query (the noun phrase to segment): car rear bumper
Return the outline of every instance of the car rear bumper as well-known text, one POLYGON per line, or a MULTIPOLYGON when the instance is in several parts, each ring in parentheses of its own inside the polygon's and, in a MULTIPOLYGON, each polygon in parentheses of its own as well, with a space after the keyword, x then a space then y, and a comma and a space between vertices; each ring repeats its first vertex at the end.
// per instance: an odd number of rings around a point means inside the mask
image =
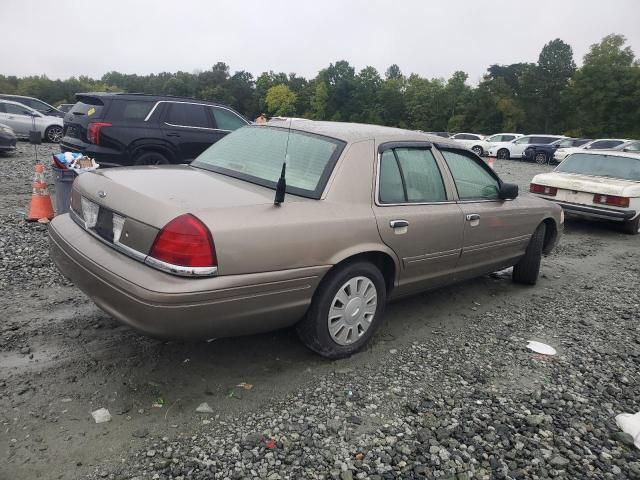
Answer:
POLYGON ((55 218, 49 225, 50 254, 58 269, 92 299, 98 306, 121 322, 149 335, 166 338, 194 339, 243 335, 273 330, 294 324, 304 315, 319 282, 330 267, 326 266, 302 268, 282 271, 194 279, 177 277, 159 271, 129 258, 95 239, 81 228, 67 214, 55 218))
POLYGON ((635 210, 629 209, 616 209, 578 204, 554 200, 548 197, 540 196, 540 197, 554 202, 562 207, 566 214, 588 218, 594 218, 621 222, 630 220, 636 217, 637 213, 635 210))

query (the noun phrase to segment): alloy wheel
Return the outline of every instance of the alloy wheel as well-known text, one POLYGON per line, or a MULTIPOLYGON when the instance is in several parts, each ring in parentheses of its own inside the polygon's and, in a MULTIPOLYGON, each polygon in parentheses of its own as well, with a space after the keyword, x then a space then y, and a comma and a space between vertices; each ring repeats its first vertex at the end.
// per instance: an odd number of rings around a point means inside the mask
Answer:
POLYGON ((47 138, 50 142, 57 143, 61 141, 63 134, 62 136, 63 131, 62 127, 50 127, 47 131, 47 138))
POLYGON ((349 280, 339 288, 331 303, 327 320, 329 333, 333 341, 340 345, 350 345, 360 339, 371 326, 377 307, 377 291, 373 282, 365 276, 357 276, 349 280))
POLYGON ((543 153, 537 153, 535 156, 535 160, 537 164, 543 165, 547 163, 547 156, 543 153))

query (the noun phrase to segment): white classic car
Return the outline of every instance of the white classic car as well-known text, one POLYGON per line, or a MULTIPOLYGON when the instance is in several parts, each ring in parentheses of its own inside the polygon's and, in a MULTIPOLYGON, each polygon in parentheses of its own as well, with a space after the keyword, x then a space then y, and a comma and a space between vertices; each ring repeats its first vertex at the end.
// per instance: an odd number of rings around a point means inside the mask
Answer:
POLYGON ((640 234, 640 153, 617 151, 582 151, 569 155, 553 172, 536 175, 529 186, 531 193, 559 204, 567 214, 590 218, 604 219, 622 223, 625 231, 632 234, 640 234))

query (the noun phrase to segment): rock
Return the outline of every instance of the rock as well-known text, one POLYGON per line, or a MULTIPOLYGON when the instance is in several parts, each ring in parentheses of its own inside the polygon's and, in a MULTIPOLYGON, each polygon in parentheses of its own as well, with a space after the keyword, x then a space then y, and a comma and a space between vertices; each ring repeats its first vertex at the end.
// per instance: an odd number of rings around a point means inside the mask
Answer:
POLYGON ((27 355, 31 352, 30 347, 24 347, 20 349, 20 353, 22 354, 27 355))
POLYGON ((103 423, 111 421, 111 416, 108 409, 104 408, 101 408, 92 412, 91 413, 91 414, 97 424, 99 423, 103 423))
POLYGON ((353 480, 353 476, 351 471, 350 470, 346 470, 346 471, 341 472, 340 477, 341 480, 353 480))
POLYGON ((202 402, 196 409, 196 413, 210 414, 214 413, 213 409, 209 406, 207 402, 202 402))
POLYGON ((632 448, 635 447, 634 440, 634 439, 629 433, 617 431, 612 434, 612 438, 616 441, 625 445, 632 448))
POLYGON ((568 459, 562 456, 558 455, 555 455, 549 462, 549 464, 558 469, 562 469, 567 466, 570 462, 568 459))
POLYGON ((143 438, 149 435, 149 430, 146 428, 141 428, 132 432, 132 436, 139 438, 143 438))
POLYGON ((146 456, 149 457, 154 457, 156 455, 156 451, 154 450, 149 450, 146 452, 146 456))

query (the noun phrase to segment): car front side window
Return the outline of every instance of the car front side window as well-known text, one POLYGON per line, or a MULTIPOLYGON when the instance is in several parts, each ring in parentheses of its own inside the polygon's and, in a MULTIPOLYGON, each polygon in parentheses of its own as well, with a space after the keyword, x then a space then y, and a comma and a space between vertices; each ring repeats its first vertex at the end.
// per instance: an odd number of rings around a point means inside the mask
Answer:
POLYGON ((500 185, 498 179, 490 173, 472 157, 464 152, 455 150, 443 150, 442 152, 453 178, 458 192, 459 199, 464 201, 483 200, 495 200, 499 198, 499 191, 500 185))
POLYGON ((6 113, 16 115, 20 115, 27 116, 31 115, 31 111, 30 111, 25 108, 18 105, 8 103, 6 104, 5 105, 6 113))
POLYGON ((447 196, 440 170, 430 149, 426 148, 396 148, 384 151, 380 160, 379 185, 379 202, 384 203, 429 203, 447 201, 447 196))
POLYGON ((211 107, 216 124, 218 129, 232 131, 247 125, 247 123, 237 115, 229 111, 222 108, 216 107, 211 107))

